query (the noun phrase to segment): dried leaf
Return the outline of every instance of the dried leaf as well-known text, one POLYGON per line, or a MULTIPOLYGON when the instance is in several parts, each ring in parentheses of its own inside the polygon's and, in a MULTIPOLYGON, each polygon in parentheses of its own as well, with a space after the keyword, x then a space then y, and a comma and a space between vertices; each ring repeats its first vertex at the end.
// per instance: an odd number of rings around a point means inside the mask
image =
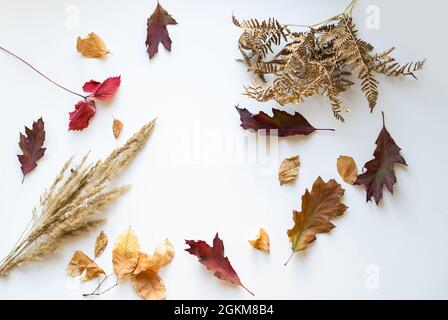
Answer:
POLYGON ((249 240, 250 245, 254 248, 258 250, 264 251, 269 253, 270 251, 270 242, 269 237, 266 231, 262 228, 260 228, 259 233, 256 239, 254 240, 249 240))
POLYGON ((123 127, 123 123, 119 120, 118 119, 114 119, 112 128, 115 139, 116 137, 117 139, 120 134, 123 127))
POLYGON ((273 109, 273 117, 270 116, 263 112, 255 115, 251 113, 246 109, 236 107, 237 111, 239 112, 242 124, 241 125, 242 129, 256 131, 263 130, 267 130, 266 134, 273 134, 272 130, 276 130, 278 137, 284 137, 298 135, 308 135, 317 130, 335 131, 332 129, 317 129, 310 125, 310 124, 303 116, 296 112, 294 116, 284 111, 273 109))
POLYGON ((75 277, 80 275, 84 273, 84 275, 80 280, 87 281, 96 278, 103 274, 105 274, 103 270, 92 260, 85 254, 81 251, 75 251, 73 256, 66 269, 67 273, 71 276, 75 277))
POLYGON ((167 51, 171 51, 171 46, 172 42, 169 35, 166 25, 176 25, 177 23, 167 11, 158 3, 153 13, 147 21, 147 37, 145 43, 147 47, 147 51, 150 59, 158 52, 158 47, 161 42, 167 51))
POLYGON ((134 288, 143 299, 148 300, 166 300, 166 289, 164 284, 162 280, 158 275, 158 274, 150 269, 140 273, 132 278, 132 281, 134 288))
POLYGON ((159 272, 160 269, 170 263, 174 257, 174 248, 167 238, 166 240, 158 244, 153 254, 149 255, 145 253, 140 253, 140 254, 137 266, 133 273, 135 275, 140 274, 140 273, 149 269, 155 272, 159 272))
POLYGON ((337 160, 337 168, 338 172, 343 180, 347 183, 353 185, 357 179, 358 175, 358 169, 356 164, 353 158, 348 156, 340 156, 337 160))
POLYGON ((107 246, 108 242, 108 238, 106 234, 102 231, 101 231, 96 240, 95 247, 95 258, 99 257, 103 252, 107 246))
POLYGON ((397 181, 394 171, 394 164, 401 164, 407 166, 405 159, 400 154, 401 149, 395 142, 385 127, 384 112, 383 114, 383 127, 376 141, 377 148, 374 153, 374 159, 366 163, 364 167, 367 171, 360 175, 355 182, 355 185, 365 185, 367 192, 367 202, 374 198, 378 206, 383 196, 383 187, 386 186, 389 191, 393 194, 393 186, 397 181))
POLYGON ((90 100, 85 101, 79 101, 75 106, 75 111, 69 113, 69 130, 78 131, 85 129, 89 124, 90 119, 95 115, 96 111, 95 102, 90 100))
POLYGON ((43 146, 45 140, 45 136, 44 123, 41 117, 40 119, 33 123, 32 130, 25 126, 25 135, 20 132, 20 137, 19 146, 23 153, 22 155, 18 155, 18 158, 21 165, 21 169, 23 174, 23 178, 35 168, 37 167, 37 161, 43 157, 46 149, 43 146))
POLYGON ((114 270, 118 277, 120 279, 132 273, 135 269, 139 260, 140 250, 138 239, 130 227, 128 230, 124 232, 117 238, 113 251, 112 258, 113 266, 114 270))
POLYGON ((110 77, 101 83, 94 80, 85 83, 83 87, 83 91, 91 94, 89 97, 95 98, 103 101, 107 101, 111 100, 113 96, 119 87, 121 83, 121 75, 116 77, 110 77))
POLYGON ((244 288, 253 295, 241 282, 238 275, 233 268, 228 258, 224 256, 224 246, 223 242, 219 237, 217 233, 213 241, 213 247, 209 246, 205 241, 186 240, 186 244, 191 247, 184 250, 197 257, 198 257, 200 263, 207 267, 207 269, 212 271, 216 277, 222 280, 227 281, 244 288))
POLYGON ((288 235, 292 244, 292 253, 304 250, 316 239, 316 234, 329 232, 335 227, 330 220, 343 214, 348 208, 340 201, 345 192, 335 180, 331 180, 325 183, 320 176, 314 183, 310 193, 307 188, 305 193, 302 197, 302 212, 293 211, 294 227, 288 231, 288 235))
POLYGON ((279 170, 279 177, 280 185, 288 184, 289 183, 295 181, 299 172, 300 166, 300 158, 299 156, 295 156, 284 160, 282 161, 281 166, 279 170))
POLYGON ((92 32, 87 37, 83 39, 80 37, 77 38, 77 51, 87 58, 100 58, 110 53, 106 46, 104 42, 99 36, 92 32))

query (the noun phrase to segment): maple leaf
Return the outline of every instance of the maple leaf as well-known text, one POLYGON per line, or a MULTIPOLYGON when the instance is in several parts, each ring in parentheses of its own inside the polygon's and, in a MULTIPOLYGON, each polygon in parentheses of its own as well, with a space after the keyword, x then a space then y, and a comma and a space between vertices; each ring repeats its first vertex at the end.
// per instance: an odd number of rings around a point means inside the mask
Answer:
POLYGON ((85 129, 89 124, 90 119, 95 115, 96 111, 95 102, 90 100, 82 101, 78 102, 75 106, 75 111, 69 113, 69 130, 79 131, 85 129))
POLYGON ((254 240, 249 240, 250 245, 255 249, 269 253, 270 251, 270 240, 268 235, 266 231, 262 228, 260 228, 259 232, 256 239, 254 240))
POLYGON ((158 52, 158 47, 161 42, 167 51, 171 51, 171 46, 172 42, 169 35, 166 25, 176 25, 177 23, 167 11, 158 3, 153 13, 147 21, 147 38, 145 43, 147 47, 147 51, 150 59, 158 52))
POLYGON ((92 97, 100 100, 107 101, 111 100, 121 83, 121 76, 116 77, 110 77, 101 83, 94 80, 85 83, 83 87, 83 91, 92 94, 88 97, 92 97))
POLYGON ((316 234, 329 232, 335 227, 330 220, 341 215, 346 211, 348 207, 341 203, 341 199, 345 191, 335 180, 330 180, 326 184, 320 176, 314 183, 310 193, 307 189, 302 197, 302 212, 293 211, 294 227, 287 232, 292 244, 292 252, 291 257, 296 252, 305 250, 312 242, 316 240, 316 234))
POLYGON ((353 158, 352 157, 344 156, 340 156, 337 160, 337 168, 338 172, 344 181, 349 184, 353 185, 357 179, 358 175, 358 169, 356 164, 353 158))
POLYGON ((228 258, 224 256, 224 246, 223 242, 219 237, 218 232, 213 241, 213 247, 209 246, 205 241, 186 240, 186 244, 191 247, 184 250, 199 258, 199 262, 213 272, 216 277, 222 280, 230 282, 236 285, 240 286, 253 295, 253 293, 246 288, 241 282, 236 272, 233 268, 228 258))
POLYGON ((296 156, 283 160, 282 162, 279 171, 279 179, 280 185, 283 185, 295 181, 298 175, 300 168, 300 157, 296 156))
POLYGON ((115 243, 112 256, 113 268, 119 279, 131 274, 137 266, 139 258, 140 252, 140 247, 139 242, 137 237, 134 233, 130 227, 128 230, 120 234, 115 243))
POLYGON ((43 157, 46 150, 43 146, 45 139, 44 121, 40 118, 35 122, 33 122, 32 129, 25 127, 25 135, 20 132, 20 137, 19 146, 23 153, 22 155, 18 155, 18 158, 21 165, 21 169, 23 174, 23 178, 22 183, 27 174, 37 167, 37 161, 43 157))
POLYGON ((366 187, 367 195, 367 202, 371 201, 372 196, 378 206, 383 196, 383 187, 386 186, 389 191, 393 194, 393 186, 397 181, 394 170, 394 164, 401 164, 407 166, 405 159, 401 156, 400 152, 401 150, 385 127, 384 113, 382 113, 383 121, 383 127, 376 141, 377 148, 374 153, 374 159, 366 163, 364 167, 366 171, 358 177, 354 184, 357 185, 363 185, 366 187))
POLYGON ((104 42, 99 36, 92 32, 87 37, 83 39, 80 37, 77 38, 77 51, 87 58, 100 58, 110 53, 106 46, 104 42))
POLYGON ((241 123, 242 121, 241 127, 246 130, 251 130, 255 131, 262 130, 267 130, 266 134, 272 134, 270 130, 277 130, 278 134, 278 137, 285 137, 297 135, 308 135, 317 130, 335 131, 332 129, 316 129, 300 114, 296 112, 294 116, 284 111, 273 109, 273 118, 262 111, 258 114, 253 114, 246 109, 243 109, 236 106, 236 108, 240 115, 241 123))

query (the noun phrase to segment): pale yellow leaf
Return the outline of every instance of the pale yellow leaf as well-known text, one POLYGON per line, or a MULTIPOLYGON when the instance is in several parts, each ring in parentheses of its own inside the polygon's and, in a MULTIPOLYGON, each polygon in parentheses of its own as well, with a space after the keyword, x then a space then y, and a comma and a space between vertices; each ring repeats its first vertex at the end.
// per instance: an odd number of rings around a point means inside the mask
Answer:
POLYGON ((254 240, 249 240, 249 242, 253 248, 257 249, 258 250, 264 251, 269 253, 270 251, 270 242, 269 237, 266 231, 262 228, 260 228, 259 233, 256 239, 254 240))
POLYGON ((295 181, 298 175, 300 167, 300 157, 296 156, 295 157, 289 158, 282 161, 279 171, 279 180, 281 185, 282 185, 295 181))
POLYGON ((92 32, 85 38, 78 37, 77 42, 77 51, 81 53, 84 56, 90 58, 100 58, 110 53, 106 46, 104 42, 99 36, 92 32))
POLYGON ((358 177, 358 169, 356 164, 353 158, 346 156, 340 156, 337 160, 337 169, 342 179, 347 183, 352 185, 354 184, 358 177))
POLYGON ((146 300, 166 300, 166 289, 162 279, 158 276, 156 272, 152 271, 151 269, 147 269, 147 270, 137 275, 132 278, 133 287, 142 298, 146 300))
POLYGON ((101 232, 96 239, 95 248, 95 258, 96 258, 101 255, 107 246, 108 242, 108 238, 106 234, 102 231, 101 232))
POLYGON ((118 119, 114 119, 112 128, 115 139, 116 137, 117 139, 120 134, 123 127, 123 123, 119 120, 118 119))
POLYGON ((139 244, 138 239, 130 227, 129 229, 121 234, 116 240, 112 255, 113 268, 119 279, 120 279, 130 274, 134 271, 137 266, 139 258, 140 252, 140 248, 139 244))

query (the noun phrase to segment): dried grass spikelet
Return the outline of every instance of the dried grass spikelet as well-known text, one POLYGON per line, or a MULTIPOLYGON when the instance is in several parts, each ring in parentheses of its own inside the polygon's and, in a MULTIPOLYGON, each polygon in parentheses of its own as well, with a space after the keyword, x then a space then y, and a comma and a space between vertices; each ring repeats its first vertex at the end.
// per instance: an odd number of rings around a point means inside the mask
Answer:
POLYGON ((373 46, 359 37, 358 32, 352 18, 352 10, 357 0, 353 0, 343 13, 320 23, 311 26, 295 25, 283 25, 273 18, 265 21, 254 19, 239 21, 233 15, 232 20, 235 25, 244 30, 238 41, 238 46, 243 57, 243 61, 255 78, 255 83, 245 88, 244 94, 260 102, 273 100, 283 106, 289 103, 296 104, 302 103, 305 98, 313 96, 326 96, 330 101, 334 115, 338 119, 343 121, 342 112, 350 110, 342 104, 341 94, 354 84, 349 77, 355 73, 361 82, 361 89, 366 97, 371 111, 375 108, 379 95, 378 84, 375 75, 380 74, 391 77, 410 76, 416 78, 415 72, 423 68, 424 61, 411 62, 401 65, 390 55, 394 48, 375 54, 373 46), (292 32, 291 27, 307 28, 302 32, 292 32), (287 44, 280 46, 283 39, 287 44), (263 84, 258 84, 261 79, 263 84))
POLYGON ((33 218, 12 250, 0 263, 0 277, 6 277, 12 269, 31 261, 38 260, 50 253, 57 251, 61 246, 64 240, 71 236, 86 232, 104 222, 104 219, 95 219, 95 215, 128 190, 128 186, 112 187, 111 183, 135 157, 144 146, 151 133, 155 120, 154 120, 144 126, 121 147, 117 148, 105 159, 92 164, 86 164, 88 153, 74 169, 68 170, 73 158, 67 161, 51 186, 42 196, 38 208, 33 210, 33 218))

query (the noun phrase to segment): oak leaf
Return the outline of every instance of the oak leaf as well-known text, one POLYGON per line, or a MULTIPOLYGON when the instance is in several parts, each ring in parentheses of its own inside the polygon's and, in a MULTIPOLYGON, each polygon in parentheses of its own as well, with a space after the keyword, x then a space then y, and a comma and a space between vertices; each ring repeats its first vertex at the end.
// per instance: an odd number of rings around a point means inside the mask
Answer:
POLYGON ((254 248, 258 250, 267 252, 268 254, 270 251, 270 240, 268 235, 266 231, 262 228, 260 228, 259 233, 256 239, 254 240, 249 240, 250 245, 254 248))
POLYGON ((312 242, 316 240, 316 234, 329 232, 335 227, 330 220, 341 215, 346 211, 348 207, 341 203, 341 199, 345 191, 334 179, 326 183, 320 176, 314 183, 310 193, 307 189, 302 197, 302 212, 293 211, 294 227, 287 232, 292 245, 292 253, 305 250, 312 242))
POLYGON ((111 100, 113 96, 119 87, 121 83, 121 75, 116 77, 110 77, 105 80, 106 81, 100 82, 93 80, 91 80, 83 85, 83 92, 91 93, 89 97, 95 98, 99 100, 107 101, 111 100))
POLYGON ((110 53, 106 46, 104 42, 99 36, 92 32, 87 37, 83 39, 80 37, 77 38, 77 51, 87 58, 100 58, 110 53))
POLYGON ((343 180, 347 183, 353 185, 357 179, 358 175, 358 169, 356 164, 353 158, 348 156, 340 156, 337 160, 337 168, 338 172, 343 180))
POLYGON ((279 179, 280 185, 282 185, 290 183, 296 180, 298 174, 300 169, 300 156, 296 156, 283 160, 280 167, 278 175, 279 175, 279 179))
POLYGON ((166 300, 166 289, 162 279, 158 276, 157 272, 150 269, 145 270, 132 278, 132 283, 134 288, 141 297, 146 300, 166 300))
POLYGON ((123 127, 123 123, 119 120, 118 119, 114 119, 113 122, 112 129, 114 137, 117 138, 120 134, 123 127))
POLYGON ((401 164, 407 166, 405 159, 400 154, 401 149, 395 142, 388 131, 385 126, 384 113, 383 114, 383 127, 376 141, 377 148, 374 153, 374 159, 366 163, 364 167, 366 171, 358 177, 354 184, 357 185, 365 185, 367 192, 367 202, 371 201, 372 196, 378 206, 383 196, 383 187, 386 186, 389 191, 393 194, 393 186, 397 181, 394 170, 394 164, 401 164))
POLYGON ((75 106, 75 111, 69 113, 69 130, 78 131, 85 129, 89 124, 90 119, 95 115, 96 111, 95 102, 90 100, 85 101, 79 101, 75 106))
POLYGON ((107 246, 108 242, 108 238, 106 234, 102 231, 101 231, 96 240, 95 247, 95 253, 94 251, 95 258, 96 258, 101 255, 107 246))
POLYGON ((171 47, 172 41, 169 36, 167 25, 176 25, 177 23, 171 15, 158 3, 153 13, 147 21, 147 37, 145 43, 147 47, 147 51, 150 59, 158 52, 158 47, 161 42, 167 51, 171 51, 171 47))
POLYGON ((20 133, 20 137, 19 146, 22 151, 23 155, 18 155, 18 159, 21 165, 21 169, 23 174, 23 178, 35 168, 37 167, 37 161, 43 157, 46 150, 43 146, 45 139, 44 121, 40 118, 35 122, 33 122, 32 129, 25 127, 25 134, 20 133))
POLYGON ((240 115, 241 123, 242 121, 241 127, 246 130, 250 130, 254 131, 265 130, 267 135, 273 135, 275 134, 279 137, 285 137, 297 135, 308 135, 318 130, 333 131, 335 129, 316 129, 300 114, 296 112, 294 116, 284 111, 273 109, 273 115, 272 117, 263 112, 257 114, 253 114, 246 109, 243 109, 236 106, 236 108, 240 115))
POLYGON ((119 279, 121 279, 126 276, 132 274, 136 267, 139 259, 140 251, 140 247, 138 239, 130 227, 128 230, 120 234, 115 243, 113 250, 112 256, 113 268, 119 279))
POLYGON ((93 279, 98 277, 103 274, 105 274, 103 270, 91 259, 85 254, 81 251, 75 251, 75 252, 66 269, 67 273, 71 276, 75 277, 80 275, 84 273, 84 276, 80 279, 84 281, 93 279))
POLYGON ((190 247, 184 250, 199 258, 199 262, 205 266, 209 270, 213 272, 216 277, 222 280, 230 282, 238 286, 240 286, 253 295, 241 282, 239 277, 233 268, 228 258, 224 256, 224 246, 223 242, 219 237, 217 233, 213 241, 213 246, 209 246, 205 241, 186 240, 186 244, 190 246, 190 247))

